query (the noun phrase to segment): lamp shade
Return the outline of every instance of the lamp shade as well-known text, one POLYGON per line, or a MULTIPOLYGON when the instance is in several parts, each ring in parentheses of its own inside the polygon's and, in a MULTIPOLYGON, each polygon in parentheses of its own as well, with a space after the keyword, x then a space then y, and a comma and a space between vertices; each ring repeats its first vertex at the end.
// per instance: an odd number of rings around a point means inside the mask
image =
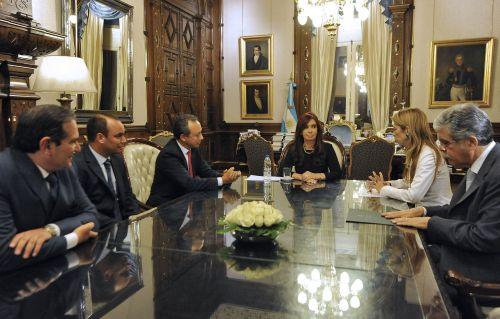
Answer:
POLYGON ((42 60, 33 88, 34 91, 41 92, 52 92, 75 93, 93 93, 97 91, 84 60, 78 57, 62 56, 45 56, 42 60))

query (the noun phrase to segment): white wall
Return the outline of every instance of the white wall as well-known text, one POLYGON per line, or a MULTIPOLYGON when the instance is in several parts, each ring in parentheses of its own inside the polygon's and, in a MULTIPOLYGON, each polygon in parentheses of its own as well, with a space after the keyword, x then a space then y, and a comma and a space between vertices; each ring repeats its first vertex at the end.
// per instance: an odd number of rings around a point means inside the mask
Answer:
POLYGON ((223 54, 224 58, 222 68, 224 94, 223 98, 224 110, 224 121, 231 123, 255 122, 255 120, 241 120, 240 80, 263 79, 273 78, 273 120, 257 120, 261 122, 281 122, 287 96, 287 84, 293 69, 294 30, 293 28, 294 2, 290 0, 223 0, 223 54), (238 41, 241 36, 261 35, 264 34, 273 34, 274 56, 274 76, 239 77, 239 54, 238 41))
MULTIPOLYGON (((147 120, 147 111, 146 88, 145 78, 146 76, 146 41, 143 34, 144 26, 144 0, 121 0, 133 6, 133 32, 132 36, 133 46, 133 109, 134 125, 144 125, 147 120)), ((40 22, 42 27, 52 31, 61 32, 61 0, 33 0, 33 17, 36 21, 40 22)), ((39 93, 41 100, 37 101, 37 104, 58 103, 56 99, 60 95, 54 94, 39 93)), ((30 85, 33 84, 36 74, 30 78, 30 85)), ((61 54, 59 50, 52 54, 61 54)), ((38 59, 36 64, 40 64, 40 59, 38 59)))
POLYGON ((494 79, 500 75, 500 65, 499 61, 500 53, 498 46, 498 38, 500 38, 500 0, 417 0, 415 4, 413 33, 414 43, 412 58, 412 67, 411 78, 413 84, 411 88, 411 106, 421 108, 428 116, 431 122, 443 109, 429 109, 430 75, 430 49, 432 41, 445 40, 478 38, 483 37, 492 37, 496 38, 494 53, 492 73, 492 83, 490 87, 491 107, 484 109, 488 114, 493 122, 500 122, 500 79, 494 79))

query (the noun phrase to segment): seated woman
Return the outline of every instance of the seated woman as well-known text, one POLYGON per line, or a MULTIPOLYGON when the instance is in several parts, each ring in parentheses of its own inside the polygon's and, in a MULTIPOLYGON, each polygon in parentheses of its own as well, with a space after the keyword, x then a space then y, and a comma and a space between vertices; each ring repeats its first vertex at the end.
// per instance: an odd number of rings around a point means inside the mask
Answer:
POLYGON ((420 109, 411 108, 398 111, 393 117, 394 131, 395 141, 404 148, 406 157, 405 168, 403 173, 404 179, 396 180, 388 182, 384 182, 382 174, 374 174, 370 177, 371 183, 371 187, 376 189, 381 195, 412 203, 417 205, 438 206, 449 204, 452 196, 450 184, 449 172, 445 161, 434 140, 431 133, 426 115, 420 109))
POLYGON ((283 168, 287 167, 296 169, 292 173, 292 178, 311 184, 324 180, 330 181, 341 178, 341 169, 333 147, 322 140, 323 132, 323 126, 315 114, 309 112, 302 115, 299 120, 296 127, 294 140, 289 143, 285 148, 282 153, 278 168, 278 176, 283 176, 283 168))

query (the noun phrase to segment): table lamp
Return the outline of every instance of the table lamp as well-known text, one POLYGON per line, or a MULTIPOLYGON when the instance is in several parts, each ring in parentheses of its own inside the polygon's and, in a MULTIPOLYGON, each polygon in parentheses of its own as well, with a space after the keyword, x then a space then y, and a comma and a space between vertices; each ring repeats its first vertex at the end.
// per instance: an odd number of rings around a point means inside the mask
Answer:
POLYGON ((42 60, 33 88, 37 92, 62 92, 61 98, 57 99, 63 107, 70 108, 72 100, 71 94, 84 93, 95 93, 97 91, 88 69, 83 59, 81 58, 69 56, 45 56, 42 60))

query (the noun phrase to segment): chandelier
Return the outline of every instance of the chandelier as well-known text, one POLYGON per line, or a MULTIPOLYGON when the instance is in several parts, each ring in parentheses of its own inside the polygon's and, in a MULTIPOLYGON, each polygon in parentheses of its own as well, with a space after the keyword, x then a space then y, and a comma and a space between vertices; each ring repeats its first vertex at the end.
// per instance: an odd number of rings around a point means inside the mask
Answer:
MULTIPOLYGON (((356 56, 355 65, 354 69, 355 73, 354 81, 359 88, 360 89, 359 93, 367 93, 365 72, 364 61, 361 46, 357 46, 356 49, 356 56)), ((347 77, 348 71, 348 67, 347 63, 348 62, 344 63, 344 68, 343 72, 345 77, 347 77)))
POLYGON ((343 271, 338 279, 335 267, 332 265, 323 270, 327 272, 322 274, 318 268, 312 269, 310 276, 301 272, 297 278, 298 288, 297 302, 305 306, 315 315, 334 317, 338 317, 349 311, 349 309, 355 309, 359 308, 361 304, 360 299, 364 287, 362 279, 354 279, 351 283, 351 278, 347 272, 343 271))
POLYGON ((340 24, 357 19, 363 21, 367 19, 369 15, 369 12, 367 8, 367 2, 371 0, 296 0, 298 13, 297 20, 301 25, 305 25, 310 17, 314 27, 318 28, 322 26, 326 28, 330 36, 333 37, 337 35, 337 31, 340 24))

